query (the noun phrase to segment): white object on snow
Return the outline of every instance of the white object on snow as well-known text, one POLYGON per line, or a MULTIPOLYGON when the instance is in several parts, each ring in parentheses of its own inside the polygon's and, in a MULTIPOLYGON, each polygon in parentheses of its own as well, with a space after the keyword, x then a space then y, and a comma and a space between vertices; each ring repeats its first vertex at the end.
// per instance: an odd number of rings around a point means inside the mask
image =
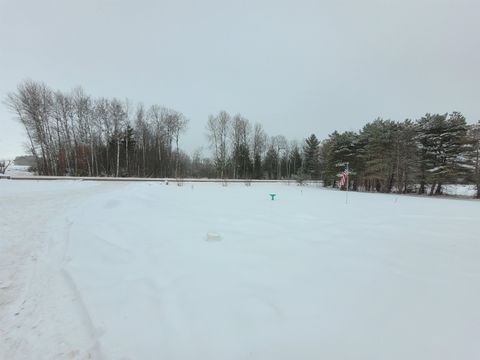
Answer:
POLYGON ((213 232, 208 232, 207 235, 207 241, 220 241, 222 238, 220 234, 213 232))

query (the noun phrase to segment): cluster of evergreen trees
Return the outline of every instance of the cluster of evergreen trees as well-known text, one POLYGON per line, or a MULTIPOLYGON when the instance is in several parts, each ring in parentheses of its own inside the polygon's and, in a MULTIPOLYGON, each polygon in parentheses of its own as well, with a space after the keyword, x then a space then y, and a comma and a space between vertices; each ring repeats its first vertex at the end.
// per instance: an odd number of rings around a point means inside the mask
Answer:
POLYGON ((156 105, 146 108, 141 104, 134 106, 127 100, 92 98, 79 87, 68 93, 52 90, 43 83, 25 81, 19 85, 16 92, 8 94, 5 102, 25 128, 28 138, 29 150, 37 160, 37 169, 40 174, 51 175, 170 177, 195 177, 247 179, 322 179, 325 186, 337 186, 339 177, 347 161, 351 170, 349 186, 353 190, 389 192, 441 194, 443 184, 475 184, 480 197, 480 123, 469 125, 460 113, 426 115, 415 121, 407 120, 400 122, 379 119, 367 124, 358 132, 333 132, 325 141, 319 141, 313 133, 302 143, 287 140, 283 135, 268 136, 260 123, 251 124, 249 120, 239 114, 233 116, 224 111, 209 116, 206 127, 208 140, 213 154, 213 158, 203 157, 201 151, 196 151, 191 157, 179 149, 179 139, 186 129, 188 121, 182 113, 156 105))
POLYGON ((449 114, 427 114, 416 121, 407 120, 400 122, 379 119, 367 124, 358 132, 333 133, 322 144, 320 148, 321 177, 326 186, 335 186, 338 179, 338 165, 348 161, 351 169, 350 184, 352 190, 358 190, 384 192, 417 192, 421 194, 427 193, 431 195, 442 193, 442 184, 476 184, 478 193, 480 189, 479 157, 480 145, 480 123, 468 125, 463 115, 457 112, 449 114))

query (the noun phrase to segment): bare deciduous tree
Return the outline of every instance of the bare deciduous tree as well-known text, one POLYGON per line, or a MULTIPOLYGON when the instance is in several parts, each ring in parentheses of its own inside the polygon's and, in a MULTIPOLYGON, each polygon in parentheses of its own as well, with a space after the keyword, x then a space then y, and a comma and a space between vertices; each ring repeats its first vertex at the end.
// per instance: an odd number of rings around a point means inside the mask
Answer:
POLYGON ((1 162, 0 160, 0 174, 4 175, 6 171, 9 166, 11 165, 12 161, 10 160, 4 161, 6 160, 2 160, 1 162))
POLYGON ((217 167, 219 174, 220 178, 225 178, 226 174, 227 160, 228 142, 228 135, 231 118, 229 114, 225 111, 220 111, 217 116, 210 115, 207 124, 207 136, 214 150, 215 163, 217 167))

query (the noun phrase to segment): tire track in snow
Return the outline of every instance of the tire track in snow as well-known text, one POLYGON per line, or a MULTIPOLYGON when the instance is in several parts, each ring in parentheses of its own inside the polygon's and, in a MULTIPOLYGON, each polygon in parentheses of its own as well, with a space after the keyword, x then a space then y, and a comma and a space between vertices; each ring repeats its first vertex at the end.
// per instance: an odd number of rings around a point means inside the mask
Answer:
POLYGON ((0 358, 5 359, 102 359, 98 336, 84 303, 73 281, 64 266, 68 260, 65 256, 68 246, 71 222, 64 218, 65 210, 82 202, 101 191, 109 190, 110 186, 103 184, 88 184, 76 183, 80 188, 72 192, 72 185, 48 192, 40 191, 33 191, 31 182, 25 192, 7 193, 2 205, 2 225, 5 224, 0 249, 0 358), (25 224, 15 227, 11 224, 25 224))
POLYGON ((65 282, 70 288, 76 299, 78 300, 77 305, 78 313, 82 319, 84 324, 88 331, 91 335, 93 343, 88 349, 88 353, 94 353, 95 355, 94 359, 103 359, 103 357, 101 349, 101 345, 99 341, 99 331, 95 329, 93 322, 81 295, 74 281, 69 273, 66 269, 62 269, 61 273, 65 282))

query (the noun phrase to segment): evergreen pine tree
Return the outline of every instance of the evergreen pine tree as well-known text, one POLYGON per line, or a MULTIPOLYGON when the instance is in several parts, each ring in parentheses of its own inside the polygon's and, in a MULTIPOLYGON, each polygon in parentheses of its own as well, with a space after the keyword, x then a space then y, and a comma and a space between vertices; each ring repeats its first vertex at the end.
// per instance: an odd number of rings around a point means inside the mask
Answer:
POLYGON ((276 149, 272 146, 271 145, 267 152, 265 157, 263 167, 268 179, 277 179, 278 167, 279 158, 276 149))
MULTIPOLYGON (((352 132, 339 133, 335 131, 334 133, 330 134, 329 139, 323 142, 320 153, 323 169, 322 174, 322 178, 325 186, 335 186, 336 183, 344 166, 344 162, 349 162, 350 168, 355 170, 356 173, 360 167, 359 159, 360 161, 358 146, 358 135, 352 132)), ((358 181, 357 180, 357 176, 351 173, 350 178, 350 183, 352 188, 356 189, 358 181)))
POLYGON ((465 168, 461 165, 463 161, 462 155, 464 151, 466 140, 467 127, 465 118, 459 113, 455 112, 451 114, 433 115, 427 114, 418 121, 419 129, 419 134, 418 138, 420 143, 421 159, 421 181, 420 193, 425 192, 425 186, 428 182, 431 185, 429 195, 437 194, 441 194, 442 190, 442 185, 448 182, 453 182, 457 183, 460 178, 465 176, 465 168))
POLYGON ((480 121, 475 124, 471 125, 468 130, 467 137, 467 144, 465 154, 465 162, 464 167, 469 170, 469 176, 468 180, 474 183, 476 188, 476 197, 480 199, 480 121))
POLYGON ((302 157, 300 151, 300 150, 297 145, 294 145, 292 150, 290 154, 291 172, 293 174, 298 174, 300 168, 301 169, 302 167, 302 157))
POLYGON ((304 172, 312 179, 318 179, 320 170, 320 143, 316 136, 313 133, 310 137, 305 140, 304 153, 304 172))

